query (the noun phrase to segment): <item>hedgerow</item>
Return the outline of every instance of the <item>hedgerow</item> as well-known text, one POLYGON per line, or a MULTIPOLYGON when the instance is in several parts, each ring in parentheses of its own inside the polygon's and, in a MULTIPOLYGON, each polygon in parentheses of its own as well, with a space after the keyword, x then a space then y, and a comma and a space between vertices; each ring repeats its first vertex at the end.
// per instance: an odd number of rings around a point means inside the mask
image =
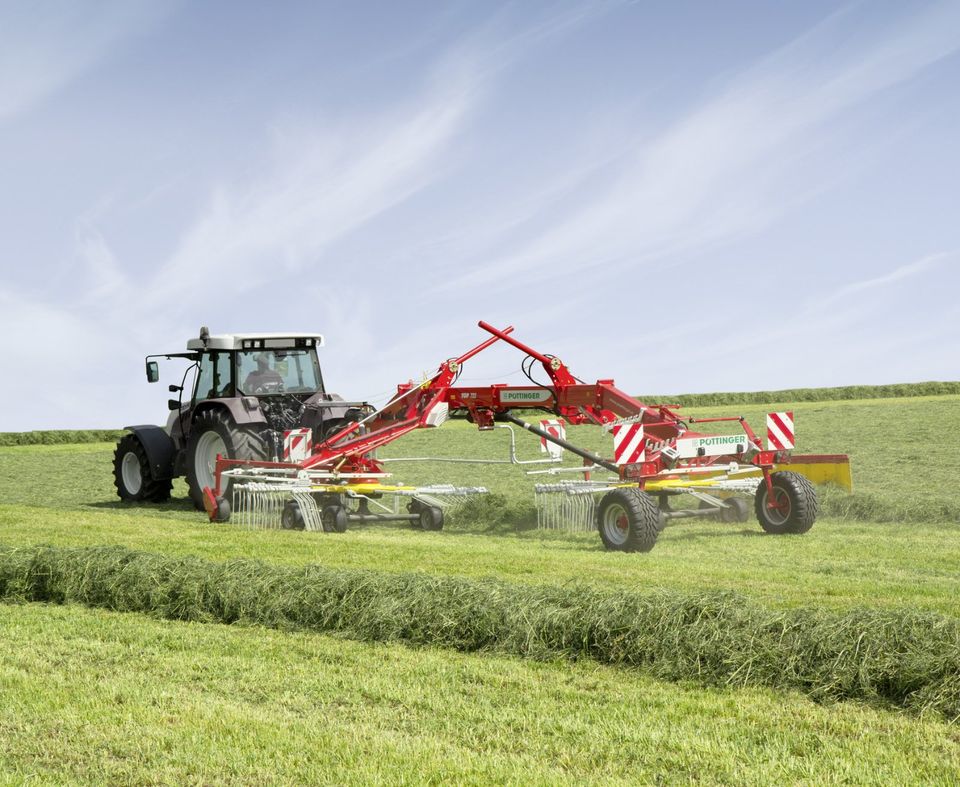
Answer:
POLYGON ((84 443, 115 442, 124 434, 124 430, 51 430, 20 432, 0 432, 0 446, 35 445, 46 445, 84 443))

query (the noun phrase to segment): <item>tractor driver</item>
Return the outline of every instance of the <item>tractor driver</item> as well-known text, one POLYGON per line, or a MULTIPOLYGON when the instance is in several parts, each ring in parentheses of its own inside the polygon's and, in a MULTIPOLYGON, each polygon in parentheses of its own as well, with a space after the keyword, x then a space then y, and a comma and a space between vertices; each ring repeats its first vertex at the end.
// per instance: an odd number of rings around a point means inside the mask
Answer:
POLYGON ((244 390, 249 393, 253 393, 282 390, 283 377, 270 366, 270 353, 262 352, 255 356, 257 369, 248 374, 244 383, 244 390))

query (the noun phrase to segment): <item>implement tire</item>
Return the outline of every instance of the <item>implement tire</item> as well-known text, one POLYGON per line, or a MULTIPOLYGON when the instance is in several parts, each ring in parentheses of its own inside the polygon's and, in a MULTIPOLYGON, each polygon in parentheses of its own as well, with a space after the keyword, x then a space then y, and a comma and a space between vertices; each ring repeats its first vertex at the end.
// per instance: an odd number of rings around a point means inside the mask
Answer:
POLYGON ((322 512, 322 519, 324 532, 345 533, 348 526, 348 513, 346 508, 341 504, 326 506, 322 512))
MULTIPOLYGON (((190 496, 198 510, 203 510, 203 487, 214 488, 216 457, 218 453, 225 458, 263 461, 268 458, 267 440, 263 430, 253 427, 238 427, 225 410, 206 410, 198 415, 192 424, 186 450, 186 474, 190 496)), ((220 493, 227 501, 231 499, 232 481, 226 479, 220 493)))
POLYGON ((625 488, 609 491, 602 499, 597 510, 597 524, 601 539, 606 549, 630 552, 649 552, 654 546, 662 526, 660 512, 656 502, 651 496, 636 488, 625 488))
POLYGON ((163 502, 169 499, 172 487, 172 479, 157 479, 153 478, 150 462, 142 443, 136 435, 126 434, 118 442, 114 457, 114 481, 119 498, 125 502, 163 502))
POLYGON ((810 530, 816 519, 818 511, 818 502, 815 489, 806 477, 798 473, 790 471, 783 471, 772 474, 771 479, 778 508, 772 509, 768 508, 768 491, 766 483, 762 482, 758 488, 755 499, 755 512, 761 527, 768 533, 777 535, 786 534, 802 534, 810 530))

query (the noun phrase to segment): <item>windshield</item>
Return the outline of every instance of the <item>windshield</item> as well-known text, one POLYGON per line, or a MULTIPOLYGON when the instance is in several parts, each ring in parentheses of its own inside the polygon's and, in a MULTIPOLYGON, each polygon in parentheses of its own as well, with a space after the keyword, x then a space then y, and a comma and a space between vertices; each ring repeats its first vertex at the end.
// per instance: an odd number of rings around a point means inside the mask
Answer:
POLYGON ((298 392, 311 393, 322 389, 319 365, 313 349, 259 349, 237 353, 237 362, 239 387, 240 393, 259 395, 286 392, 298 392))

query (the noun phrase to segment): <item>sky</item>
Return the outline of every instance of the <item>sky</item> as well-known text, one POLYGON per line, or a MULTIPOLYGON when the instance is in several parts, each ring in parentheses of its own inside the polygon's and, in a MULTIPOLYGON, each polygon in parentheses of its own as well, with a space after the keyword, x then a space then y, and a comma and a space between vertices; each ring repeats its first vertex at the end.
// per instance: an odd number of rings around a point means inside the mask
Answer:
MULTIPOLYGON (((320 359, 328 389, 352 400, 382 401, 398 383, 417 378, 486 338, 477 321, 513 326, 519 340, 560 358, 584 381, 610 378, 630 393, 659 394, 960 379, 960 3, 860 2, 319 2, 62 2, 0 3, 0 330, 5 338, 0 376, 0 431, 117 427, 166 421, 167 383, 179 382, 182 365, 162 363, 160 385, 147 385, 142 366, 146 354, 182 351, 203 325, 213 333, 308 330, 327 337, 320 359)), ((520 351, 497 345, 466 364, 460 384, 523 383, 520 351)))

